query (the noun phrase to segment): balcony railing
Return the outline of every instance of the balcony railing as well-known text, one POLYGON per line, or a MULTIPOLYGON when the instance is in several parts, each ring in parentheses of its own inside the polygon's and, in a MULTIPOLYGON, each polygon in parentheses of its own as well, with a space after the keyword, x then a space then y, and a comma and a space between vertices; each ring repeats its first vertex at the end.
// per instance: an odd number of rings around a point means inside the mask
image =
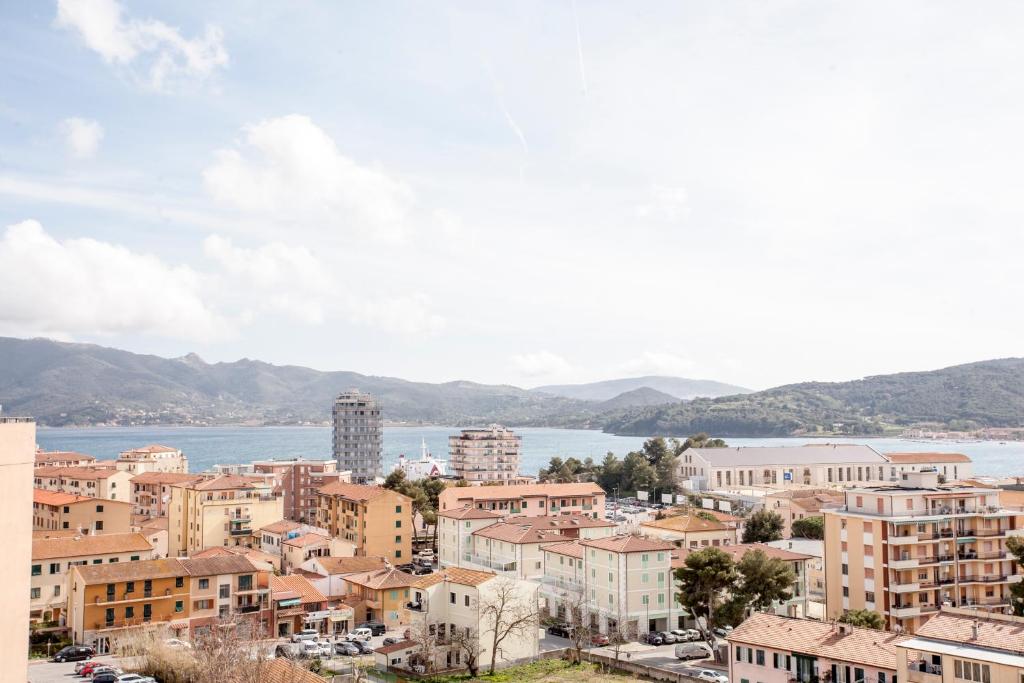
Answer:
POLYGON ((517 563, 515 561, 507 562, 503 562, 475 555, 473 555, 471 561, 475 564, 481 565, 498 571, 509 572, 516 571, 517 567, 517 563))

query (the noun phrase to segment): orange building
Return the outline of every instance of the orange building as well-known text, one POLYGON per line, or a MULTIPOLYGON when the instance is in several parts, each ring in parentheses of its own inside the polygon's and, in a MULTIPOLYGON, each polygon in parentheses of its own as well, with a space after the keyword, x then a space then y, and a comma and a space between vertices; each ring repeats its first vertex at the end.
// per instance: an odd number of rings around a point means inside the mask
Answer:
POLYGON ((355 544, 355 556, 384 557, 397 564, 410 562, 412 558, 412 519, 411 498, 395 491, 381 487, 334 482, 320 488, 318 492, 318 526, 329 531, 332 536, 342 538, 355 544))

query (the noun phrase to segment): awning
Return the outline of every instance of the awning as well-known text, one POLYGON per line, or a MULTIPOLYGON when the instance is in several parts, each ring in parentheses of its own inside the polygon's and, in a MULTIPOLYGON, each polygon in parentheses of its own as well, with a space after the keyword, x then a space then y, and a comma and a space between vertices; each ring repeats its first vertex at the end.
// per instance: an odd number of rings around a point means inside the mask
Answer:
POLYGON ((279 608, 285 608, 290 607, 297 606, 301 604, 301 598, 294 598, 292 599, 281 600, 277 603, 279 608))

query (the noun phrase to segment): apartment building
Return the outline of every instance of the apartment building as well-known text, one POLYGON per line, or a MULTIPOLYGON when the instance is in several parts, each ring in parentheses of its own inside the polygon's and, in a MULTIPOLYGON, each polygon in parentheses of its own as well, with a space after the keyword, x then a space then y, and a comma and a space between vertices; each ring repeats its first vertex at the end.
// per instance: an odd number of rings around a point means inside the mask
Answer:
POLYGON ((132 477, 130 473, 112 468, 89 466, 58 467, 54 466, 41 466, 34 469, 34 486, 39 489, 76 494, 85 497, 127 501, 131 500, 131 485, 132 477))
POLYGON ((845 496, 841 491, 833 489, 795 489, 771 492, 764 497, 764 508, 777 514, 783 519, 783 538, 790 538, 792 534, 792 523, 804 518, 821 516, 823 509, 834 509, 842 507, 845 502, 845 496))
POLYGON ((501 513, 480 509, 470 505, 459 508, 437 512, 438 560, 440 566, 458 566, 465 555, 472 553, 473 542, 472 535, 475 531, 498 522, 505 517, 501 513))
POLYGON ((172 447, 154 444, 128 450, 121 452, 116 462, 116 467, 134 474, 142 474, 153 471, 188 473, 188 460, 181 450, 172 447))
POLYGON ((940 612, 927 621, 912 638, 902 640, 898 643, 897 674, 899 680, 911 683, 942 683, 946 681, 969 681, 973 683, 1018 683, 1024 679, 1024 618, 996 613, 983 613, 970 609, 944 607, 940 612))
POLYGON ((575 483, 525 484, 524 485, 447 487, 439 494, 439 507, 441 512, 458 509, 468 506, 509 515, 540 516, 563 514, 583 514, 597 519, 604 518, 605 493, 595 482, 575 483))
POLYGON ((30 599, 30 621, 63 624, 68 596, 67 591, 69 570, 74 566, 98 565, 154 559, 153 547, 143 535, 136 533, 128 533, 32 539, 30 599))
POLYGON ((315 627, 322 633, 328 633, 326 616, 327 598, 304 576, 294 574, 283 576, 270 575, 271 602, 273 606, 273 634, 279 637, 286 637, 305 628, 315 627))
POLYGON ((168 517, 169 544, 172 553, 179 556, 190 555, 202 549, 217 546, 257 546, 259 539, 259 529, 282 518, 283 508, 282 494, 273 491, 262 479, 229 475, 221 475, 195 482, 188 482, 172 485, 168 517))
POLYGON ((185 485, 197 483, 207 478, 203 475, 174 472, 151 471, 131 477, 131 499, 134 509, 134 514, 151 518, 168 516, 168 507, 171 497, 171 488, 176 485, 185 485))
POLYGON ((351 471, 351 481, 358 483, 372 483, 382 476, 383 442, 383 423, 381 406, 374 396, 353 389, 338 396, 334 401, 332 414, 333 422, 333 454, 339 471, 351 471))
POLYGON ((1009 537, 1024 535, 1024 512, 999 507, 999 490, 971 485, 939 484, 937 471, 904 472, 901 484, 847 489, 844 509, 824 511, 825 525, 826 617, 835 618, 850 609, 872 609, 884 615, 888 626, 912 634, 944 605, 999 611, 1010 607, 1010 585, 1021 580, 1021 574, 1006 546, 1009 537))
POLYGON ((728 546, 738 542, 737 527, 714 519, 707 519, 694 513, 641 522, 640 531, 643 535, 669 542, 680 548, 691 548, 728 546))
POLYGON ((332 535, 353 542, 356 556, 383 557, 396 564, 410 562, 412 558, 412 518, 411 499, 407 496, 383 487, 335 482, 322 487, 318 492, 318 508, 317 525, 332 535))
POLYGON ((806 582, 809 614, 810 618, 824 619, 825 587, 824 560, 824 541, 814 539, 796 538, 773 541, 766 544, 774 548, 791 551, 809 557, 804 564, 806 572, 806 582))
MULTIPOLYGON (((412 585, 412 597, 408 612, 412 630, 427 629, 429 634, 437 636, 438 647, 433 648, 433 661, 422 661, 424 655, 409 648, 398 648, 399 652, 408 652, 408 656, 389 654, 389 664, 409 669, 415 666, 423 666, 434 671, 464 667, 465 663, 460 649, 452 644, 452 634, 458 633, 466 634, 478 640, 479 665, 489 664, 492 654, 494 618, 485 607, 503 600, 508 611, 537 610, 540 600, 538 583, 497 576, 492 573, 453 567, 449 567, 420 578, 412 585), (390 660, 399 658, 403 661, 396 663, 390 660)), ((525 632, 512 634, 501 644, 497 658, 498 663, 534 658, 539 655, 539 628, 527 628, 525 632)))
POLYGON ((511 430, 499 425, 492 424, 486 428, 462 430, 461 434, 449 437, 449 460, 452 474, 473 483, 482 482, 507 482, 518 478, 521 438, 511 430))
POLYGON ((967 455, 958 453, 926 452, 898 452, 884 454, 890 464, 890 479, 895 480, 904 473, 925 470, 935 470, 940 476, 942 480, 951 482, 969 479, 972 475, 972 461, 967 455))
POLYGON ((348 585, 347 596, 357 596, 364 603, 360 607, 365 608, 366 621, 382 621, 390 630, 407 623, 406 605, 410 600, 410 587, 418 581, 420 577, 390 567, 345 575, 344 580, 348 585))
POLYGON ((344 580, 347 575, 373 571, 385 568, 385 559, 380 557, 330 557, 314 557, 309 559, 296 571, 311 581, 314 586, 327 597, 331 604, 336 604, 350 594, 351 586, 344 580))
POLYGON ((320 487, 338 479, 337 460, 308 460, 301 458, 286 460, 269 460, 253 461, 252 466, 253 474, 270 474, 274 476, 278 487, 283 492, 284 519, 308 523, 315 523, 317 508, 317 492, 320 487))
POLYGON ((103 533, 127 533, 132 531, 131 518, 131 503, 127 502, 87 497, 75 494, 32 488, 33 530, 58 530, 77 531, 82 534, 103 533))
POLYGON ((766 613, 755 613, 734 629, 726 638, 729 646, 729 680, 741 683, 889 683, 907 682, 907 678, 897 672, 898 650, 906 635, 850 626, 846 624, 788 618, 766 613))
POLYGON ((280 560, 283 552, 283 544, 288 541, 309 534, 318 534, 323 537, 329 537, 328 531, 315 526, 290 520, 281 520, 265 526, 259 529, 259 547, 262 551, 275 556, 280 560))
POLYGON ((237 621, 240 636, 259 636, 270 634, 273 609, 270 600, 270 572, 260 571, 245 555, 225 555, 199 558, 180 559, 180 563, 187 578, 189 604, 188 608, 189 632, 192 638, 203 636, 226 621, 233 620, 237 621))
POLYGON ((284 540, 281 547, 281 569, 283 573, 288 573, 313 557, 331 556, 332 539, 322 533, 306 533, 284 540))
POLYGON ((5 543, 4 562, 0 563, 0 603, 8 613, 0 621, 0 661, 4 661, 4 670, 11 680, 20 681, 27 680, 27 658, 25 652, 25 636, 29 627, 29 596, 24 589, 30 580, 28 569, 31 559, 32 526, 27 511, 33 496, 32 477, 36 439, 35 422, 30 418, 11 417, 0 415, 0 498, 10 510, 20 513, 0 515, 0 535, 5 543))
POLYGON ((556 543, 543 546, 544 575, 541 581, 541 592, 546 601, 546 612, 553 617, 571 622, 573 605, 582 604, 590 628, 603 633, 618 632, 632 635, 683 627, 686 612, 676 599, 672 574, 672 552, 676 549, 671 543, 632 535, 617 535, 604 538, 556 543))
POLYGON ((191 559, 199 559, 212 557, 241 556, 250 561, 254 567, 261 571, 272 572, 280 572, 279 558, 267 554, 257 549, 240 546, 232 546, 226 547, 218 546, 203 550, 191 555, 191 559))
POLYGON ((93 465, 96 461, 95 457, 90 455, 69 451, 44 451, 41 449, 36 449, 34 459, 34 467, 72 467, 93 465))

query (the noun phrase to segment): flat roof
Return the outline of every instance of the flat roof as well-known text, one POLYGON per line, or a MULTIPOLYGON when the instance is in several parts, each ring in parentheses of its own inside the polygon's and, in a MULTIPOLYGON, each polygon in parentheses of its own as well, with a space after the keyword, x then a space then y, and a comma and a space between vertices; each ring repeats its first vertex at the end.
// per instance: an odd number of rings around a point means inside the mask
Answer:
POLYGON ((861 463, 884 464, 888 462, 885 456, 867 445, 851 444, 808 444, 801 446, 733 447, 717 448, 699 448, 691 449, 713 467, 756 467, 770 465, 854 464, 861 463))

